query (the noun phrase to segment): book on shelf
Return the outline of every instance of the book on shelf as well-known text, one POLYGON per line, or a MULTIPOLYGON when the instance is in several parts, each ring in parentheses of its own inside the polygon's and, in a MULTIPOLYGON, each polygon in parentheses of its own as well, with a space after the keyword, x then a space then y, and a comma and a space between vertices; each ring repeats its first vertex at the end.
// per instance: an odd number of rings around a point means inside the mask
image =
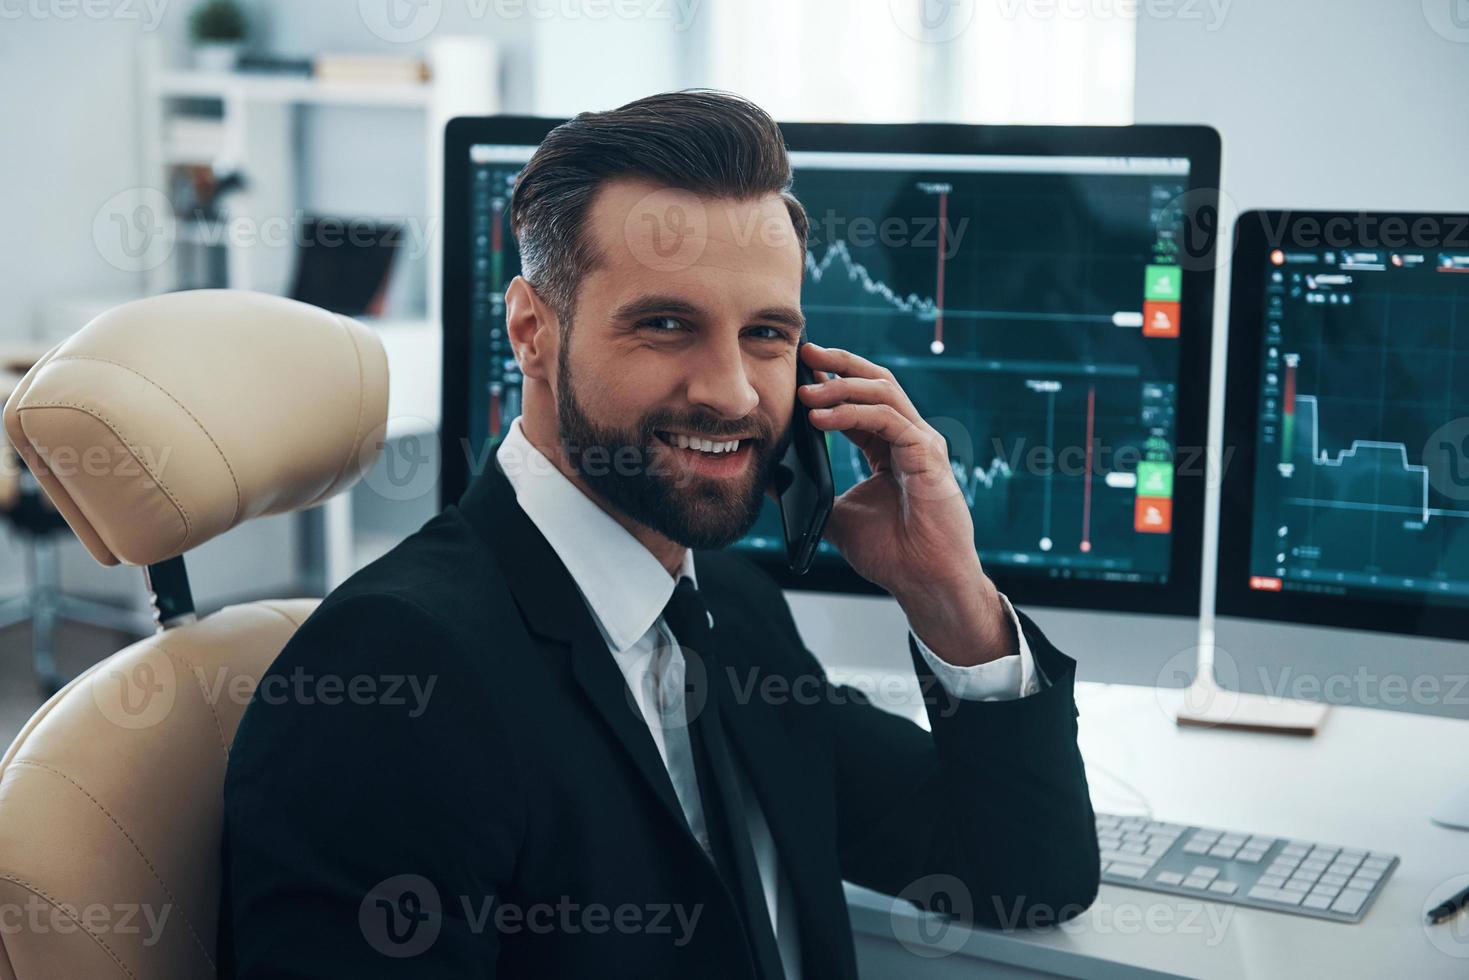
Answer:
POLYGON ((427 81, 429 77, 428 67, 421 59, 411 56, 325 54, 316 56, 314 68, 316 78, 326 81, 378 83, 385 84, 418 84, 427 81))

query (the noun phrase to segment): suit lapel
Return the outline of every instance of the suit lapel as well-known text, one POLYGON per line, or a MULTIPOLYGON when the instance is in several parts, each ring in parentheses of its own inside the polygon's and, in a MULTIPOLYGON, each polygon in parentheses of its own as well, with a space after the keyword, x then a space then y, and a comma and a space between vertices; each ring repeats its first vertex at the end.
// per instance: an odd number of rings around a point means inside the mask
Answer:
POLYGON ((650 734, 647 724, 575 583, 558 556, 516 501, 514 489, 492 454, 492 465, 474 479, 458 505, 461 511, 495 555, 530 631, 571 648, 571 670, 574 678, 664 810, 675 820, 689 838, 686 820, 670 778, 650 734))

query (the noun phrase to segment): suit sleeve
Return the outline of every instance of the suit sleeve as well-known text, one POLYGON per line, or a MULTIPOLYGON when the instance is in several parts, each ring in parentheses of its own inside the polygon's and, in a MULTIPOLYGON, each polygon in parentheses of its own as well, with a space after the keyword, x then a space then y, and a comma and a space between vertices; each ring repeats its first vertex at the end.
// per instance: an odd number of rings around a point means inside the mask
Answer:
MULTIPOLYGON (((1100 874, 1099 852, 1085 771, 1077 743, 1077 712, 1073 695, 1075 662, 1052 646, 1038 627, 1022 613, 1018 619, 1039 671, 1050 682, 1023 698, 986 701, 959 699, 938 682, 909 635, 909 647, 932 731, 873 705, 863 693, 844 687, 829 688, 839 856, 845 880, 925 905, 925 882, 958 880, 968 895, 946 895, 950 908, 983 925, 1050 924, 1076 916, 1096 898, 1100 874)), ((787 604, 778 604, 795 632, 787 604)), ((809 669, 821 671, 813 656, 809 669)))
POLYGON ((244 980, 494 977, 498 947, 487 909, 511 873, 522 820, 510 740, 492 737, 479 746, 462 745, 467 733, 484 732, 490 721, 481 686, 466 682, 463 663, 433 620, 413 603, 388 595, 355 596, 320 609, 303 625, 261 680, 232 746, 225 785, 223 976, 244 980))

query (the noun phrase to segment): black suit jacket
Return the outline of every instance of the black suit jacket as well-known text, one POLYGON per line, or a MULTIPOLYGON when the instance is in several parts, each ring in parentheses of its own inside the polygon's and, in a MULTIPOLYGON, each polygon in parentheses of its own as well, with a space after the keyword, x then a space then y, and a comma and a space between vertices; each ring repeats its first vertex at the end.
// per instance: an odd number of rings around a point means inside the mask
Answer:
MULTIPOLYGON (((492 464, 460 500, 332 593, 303 625, 261 681, 232 746, 226 782, 221 958, 223 972, 238 978, 515 977, 741 978, 753 976, 732 897, 692 836, 648 729, 569 573, 518 504, 505 474, 492 464)), ((959 702, 947 696, 909 643, 929 704, 932 734, 869 703, 854 689, 830 685, 800 638, 780 587, 751 562, 718 551, 696 553, 700 590, 713 612, 720 657, 747 696, 732 703, 724 727, 770 826, 796 902, 806 979, 857 977, 843 878, 894 895, 931 875, 959 878, 980 924, 1075 914, 1096 895, 1100 864, 1086 780, 1076 741, 1073 665, 1022 615, 1023 628, 1048 687, 1019 701, 959 702)))

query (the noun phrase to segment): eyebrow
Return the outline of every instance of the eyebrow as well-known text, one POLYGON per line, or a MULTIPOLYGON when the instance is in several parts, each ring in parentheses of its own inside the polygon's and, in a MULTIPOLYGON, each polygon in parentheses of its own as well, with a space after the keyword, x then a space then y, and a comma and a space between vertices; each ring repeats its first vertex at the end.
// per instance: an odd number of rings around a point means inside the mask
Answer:
MULTIPOLYGON (((704 311, 695 305, 672 295, 650 294, 637 297, 622 304, 614 310, 612 317, 616 320, 636 319, 656 314, 680 314, 692 317, 702 315, 704 311)), ((799 331, 804 328, 805 318, 798 308, 778 306, 761 309, 751 316, 750 320, 770 321, 785 325, 799 331)))

